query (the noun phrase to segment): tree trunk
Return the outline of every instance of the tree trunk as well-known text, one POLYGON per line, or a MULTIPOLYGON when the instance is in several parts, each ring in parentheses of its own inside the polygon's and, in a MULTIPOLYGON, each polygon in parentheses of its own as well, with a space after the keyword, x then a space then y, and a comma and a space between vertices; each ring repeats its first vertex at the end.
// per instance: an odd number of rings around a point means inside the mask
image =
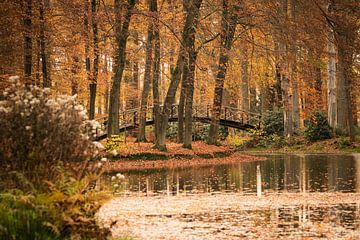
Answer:
POLYGON ((184 62, 182 77, 181 90, 179 103, 178 110, 178 132, 177 137, 178 143, 183 143, 184 139, 184 111, 185 107, 186 89, 187 84, 186 81, 187 81, 189 68, 188 59, 186 58, 184 62))
POLYGON ((209 135, 208 142, 210 144, 217 144, 219 123, 221 111, 223 90, 226 73, 228 64, 229 56, 229 52, 231 48, 234 37, 235 32, 237 23, 237 19, 231 12, 231 10, 228 6, 228 0, 223 0, 222 24, 221 37, 221 46, 218 66, 218 70, 215 82, 214 98, 213 105, 209 135))
POLYGON ((90 106, 89 117, 90 119, 94 119, 95 113, 96 97, 97 87, 97 82, 99 67, 99 49, 98 32, 97 13, 98 1, 96 0, 92 0, 91 3, 92 20, 93 40, 93 49, 94 53, 93 60, 93 70, 91 78, 90 89, 90 106))
POLYGON ((89 100, 89 119, 93 119, 94 117, 93 105, 91 101, 92 101, 91 96, 93 92, 92 88, 93 88, 92 84, 91 73, 90 49, 90 40, 89 15, 89 0, 85 0, 84 3, 84 24, 85 44, 85 65, 87 82, 89 83, 89 91, 90 95, 89 100))
MULTIPOLYGON (((195 78, 197 52, 195 49, 196 31, 199 19, 200 14, 198 10, 194 19, 193 26, 190 30, 189 36, 186 40, 186 45, 188 60, 188 70, 185 83, 186 90, 185 93, 185 117, 184 122, 185 120, 184 133, 184 142, 183 147, 190 149, 192 148, 192 128, 193 118, 192 114, 193 110, 193 105, 195 78)), ((192 4, 196 6, 197 9, 199 9, 202 3, 202 0, 194 0, 192 4)))
POLYGON ((78 76, 80 69, 81 66, 79 66, 80 64, 80 60, 78 56, 74 55, 73 57, 72 55, 72 66, 71 71, 72 75, 71 82, 71 94, 73 95, 77 95, 78 93, 78 76))
POLYGON ((117 54, 113 72, 114 72, 111 90, 110 95, 109 112, 108 125, 108 136, 119 133, 119 111, 120 89, 121 81, 125 65, 126 55, 126 46, 128 37, 130 21, 131 21, 132 11, 135 5, 136 1, 134 0, 128 0, 125 9, 124 21, 121 27, 121 23, 120 13, 121 9, 120 0, 115 0, 115 16, 116 14, 115 28, 117 48, 117 54))
MULTIPOLYGON (((138 142, 146 142, 145 127, 146 129, 146 118, 148 99, 149 93, 150 91, 151 73, 153 61, 152 62, 153 46, 153 34, 154 30, 153 19, 149 19, 148 26, 148 34, 146 46, 146 57, 145 68, 143 88, 141 99, 140 114, 140 118, 139 131, 137 139, 138 142)), ((149 10, 152 14, 154 11, 154 1, 150 0, 152 1, 149 1, 149 10)))
POLYGON ((296 28, 297 14, 297 1, 299 0, 291 0, 291 4, 290 17, 292 21, 293 25, 291 30, 293 31, 294 37, 293 43, 291 47, 291 52, 293 60, 291 62, 291 82, 292 96, 291 94, 292 102, 292 108, 293 126, 293 130, 294 132, 298 132, 300 127, 300 116, 299 95, 298 77, 297 72, 297 44, 296 42, 298 37, 297 36, 295 26, 296 28))
POLYGON ((285 24, 282 26, 280 39, 278 44, 279 46, 278 48, 280 56, 280 64, 279 62, 280 70, 279 68, 280 74, 281 85, 282 99, 282 104, 284 112, 284 136, 289 137, 293 135, 293 115, 292 100, 289 76, 285 74, 289 72, 288 55, 288 47, 284 39, 287 35, 287 27, 286 29, 288 6, 288 0, 282 0, 280 8, 281 17, 282 17, 285 24))
POLYGON ((355 134, 353 122, 352 104, 351 97, 351 90, 350 77, 352 62, 352 57, 353 53, 348 49, 350 45, 349 44, 345 36, 338 35, 338 53, 339 57, 338 66, 339 76, 337 85, 338 95, 338 117, 337 121, 339 133, 344 133, 350 136, 351 141, 355 141, 355 134))
POLYGON ((108 114, 109 102, 109 89, 108 72, 108 56, 109 55, 105 54, 104 61, 103 69, 105 76, 105 89, 103 97, 104 97, 104 113, 107 114, 108 114))
POLYGON ((51 82, 50 77, 48 73, 48 60, 46 44, 45 29, 45 13, 44 0, 40 0, 39 5, 39 17, 40 27, 39 25, 40 31, 39 37, 40 39, 40 51, 42 67, 43 84, 42 84, 44 88, 50 88, 51 86, 51 82))
POLYGON ((184 50, 185 49, 181 48, 178 57, 177 62, 174 69, 172 74, 171 75, 170 85, 168 89, 167 94, 165 98, 164 105, 160 115, 161 120, 159 126, 159 133, 157 141, 156 139, 157 144, 156 146, 159 150, 164 151, 166 151, 166 132, 168 124, 168 122, 171 111, 172 106, 175 100, 175 95, 180 81, 181 75, 181 69, 183 68, 184 62, 184 50))
POLYGON ((335 129, 337 128, 337 105, 336 74, 336 50, 334 34, 332 30, 329 31, 328 44, 327 42, 328 48, 328 80, 327 84, 328 106, 328 121, 330 126, 335 129))
MULTIPOLYGON (((157 147, 161 150, 166 151, 166 142, 165 144, 166 136, 166 132, 168 124, 169 117, 171 112, 172 106, 174 102, 176 93, 181 77, 181 72, 183 68, 184 62, 184 58, 186 51, 182 45, 180 49, 176 65, 171 75, 170 83, 164 103, 164 106, 161 115, 161 129, 159 130, 159 134, 157 143, 158 143, 157 147)), ((186 10, 187 13, 182 35, 182 43, 185 43, 189 38, 189 34, 191 33, 191 29, 196 21, 196 18, 199 14, 200 4, 201 6, 201 0, 193 0, 184 5, 188 6, 186 10)))
POLYGON ((191 35, 193 36, 192 45, 191 49, 190 47, 189 58, 189 69, 188 76, 186 82, 186 86, 185 117, 184 142, 183 147, 190 149, 192 148, 192 124, 193 120, 192 115, 193 99, 194 91, 195 77, 196 63, 197 53, 194 48, 195 38, 195 29, 194 27, 194 31, 191 35))
POLYGON ((249 66, 248 58, 248 54, 247 47, 245 44, 245 40, 241 46, 240 52, 241 56, 241 104, 242 110, 246 112, 249 112, 250 105, 249 96, 249 83, 248 64, 249 66))
POLYGON ((257 92, 256 87, 250 87, 249 91, 250 95, 249 97, 250 101, 250 106, 249 111, 254 113, 258 111, 257 106, 258 108, 257 92))
POLYGON ((40 68, 41 52, 40 41, 40 37, 38 37, 36 43, 37 41, 37 47, 36 51, 37 49, 36 62, 36 67, 35 82, 34 80, 35 84, 34 85, 38 86, 43 85, 39 83, 41 82, 40 79, 40 68))
MULTIPOLYGON (((157 141, 159 137, 159 133, 161 121, 160 116, 160 97, 159 90, 160 68, 160 60, 161 56, 160 47, 159 23, 156 19, 154 22, 154 54, 153 75, 153 85, 152 83, 153 91, 153 104, 154 127, 155 139, 154 143, 156 148, 158 148, 158 143, 157 141)), ((156 17, 158 17, 157 6, 157 0, 152 0, 154 5, 154 11, 156 15, 156 17)))
POLYGON ((24 27, 24 71, 25 81, 28 85, 32 83, 31 75, 32 75, 32 24, 32 0, 26 0, 25 3, 25 13, 23 21, 24 27))
POLYGON ((292 81, 291 80, 292 96, 292 105, 293 125, 293 130, 296 132, 298 132, 300 127, 300 113, 299 94, 299 88, 298 83, 297 68, 296 63, 292 63, 291 77, 292 81))
MULTIPOLYGON (((132 109, 138 108, 139 106, 139 93, 138 95, 139 87, 139 62, 136 56, 133 62, 133 72, 131 84, 132 90, 135 93, 131 101, 130 105, 132 109)), ((134 44, 137 46, 139 46, 138 35, 137 31, 136 33, 135 31, 135 37, 134 44)))

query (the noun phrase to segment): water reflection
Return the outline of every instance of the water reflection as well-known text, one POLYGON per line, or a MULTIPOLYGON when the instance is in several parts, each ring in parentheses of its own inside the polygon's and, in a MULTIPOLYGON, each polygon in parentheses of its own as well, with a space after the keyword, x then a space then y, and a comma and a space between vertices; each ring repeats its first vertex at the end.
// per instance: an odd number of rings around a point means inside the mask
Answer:
MULTIPOLYGON (((152 206, 162 206, 158 209, 149 210, 153 218, 158 217, 166 232, 166 219, 180 222, 176 223, 183 229, 179 232, 201 239, 236 239, 240 238, 255 239, 261 238, 266 239, 281 238, 288 239, 316 238, 327 239, 360 239, 360 199, 348 199, 349 194, 342 193, 360 193, 360 155, 270 155, 266 161, 204 167, 196 167, 165 170, 147 170, 122 172, 126 177, 121 194, 135 193, 144 196, 161 195, 165 196, 178 195, 182 198, 146 198, 151 204, 144 206, 139 206, 139 211, 134 211, 133 199, 129 200, 129 209, 137 213, 145 211, 152 206), (212 209, 212 211, 199 210, 189 214, 180 206, 191 206, 195 204, 200 207, 209 204, 204 209, 212 209), (168 209, 180 208, 181 214, 168 216, 168 209), (198 195, 195 199, 185 196, 199 193, 212 193, 198 195), (204 232, 195 231, 195 229, 204 229, 204 232), (161 213, 164 207, 165 215, 161 213), (215 204, 217 208, 210 208, 215 204), (218 234, 212 238, 214 233, 218 234)), ((107 176, 110 184, 110 177, 117 173, 112 173, 107 176)), ((126 200, 122 199, 120 203, 125 205, 126 200)), ((161 230, 156 224, 156 232, 161 230)))
POLYGON ((126 175, 125 190, 128 192, 136 192, 150 194, 161 194, 172 195, 184 193, 225 192, 237 192, 245 194, 255 194, 260 195, 272 192, 360 192, 360 158, 356 155, 270 155, 267 161, 244 163, 195 168, 197 167, 166 170, 147 170, 131 171, 124 173, 126 175))

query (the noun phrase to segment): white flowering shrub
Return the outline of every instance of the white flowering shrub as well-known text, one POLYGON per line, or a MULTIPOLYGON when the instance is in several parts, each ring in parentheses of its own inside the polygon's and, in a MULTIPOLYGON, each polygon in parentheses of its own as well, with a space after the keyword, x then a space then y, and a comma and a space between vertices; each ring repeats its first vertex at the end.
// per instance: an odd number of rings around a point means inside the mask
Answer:
POLYGON ((19 170, 28 172, 35 171, 38 173, 42 170, 51 174, 51 170, 57 166, 59 162, 66 164, 72 162, 80 162, 88 159, 96 153, 98 147, 91 140, 96 132, 97 125, 95 121, 88 121, 86 111, 81 105, 77 103, 75 96, 52 96, 49 89, 44 89, 34 86, 26 86, 20 83, 17 77, 10 77, 10 87, 6 89, 0 95, 0 170, 15 171, 19 170))

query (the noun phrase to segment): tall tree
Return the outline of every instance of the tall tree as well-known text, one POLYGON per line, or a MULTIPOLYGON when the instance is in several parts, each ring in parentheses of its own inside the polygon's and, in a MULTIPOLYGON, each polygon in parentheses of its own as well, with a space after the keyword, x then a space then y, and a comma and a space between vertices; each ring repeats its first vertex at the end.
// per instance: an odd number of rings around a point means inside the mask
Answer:
POLYGON ((248 53, 246 41, 242 41, 240 52, 241 56, 241 106, 243 111, 248 112, 249 112, 250 107, 249 90, 249 80, 248 65, 249 67, 248 53))
POLYGON ((290 79, 291 77, 291 85, 292 93, 291 91, 292 105, 293 127, 293 131, 296 132, 299 130, 300 126, 300 114, 299 91, 298 74, 297 67, 297 42, 298 36, 296 26, 297 26, 297 22, 298 0, 291 0, 290 3, 289 17, 291 20, 291 27, 290 29, 294 36, 291 42, 290 41, 291 47, 291 55, 292 55, 290 71, 291 73, 290 79))
POLYGON ((108 136, 119 133, 119 113, 120 89, 121 81, 125 65, 126 55, 126 48, 131 18, 133 14, 133 9, 135 5, 136 1, 134 0, 128 0, 124 7, 124 19, 121 25, 121 15, 120 17, 121 5, 120 0, 114 0, 115 6, 115 30, 117 49, 117 53, 115 58, 115 62, 113 72, 114 73, 110 93, 109 113, 108 124, 108 136))
MULTIPOLYGON (((85 47, 85 62, 86 78, 90 86, 90 92, 93 92, 91 88, 92 88, 91 83, 92 85, 91 74, 91 69, 90 50, 90 13, 89 0, 84 0, 84 27, 85 47)), ((92 119, 94 118, 94 109, 91 103, 91 98, 90 96, 89 118, 92 119)))
POLYGON ((96 95, 97 91, 97 84, 99 69, 99 46, 98 25, 98 7, 99 3, 98 0, 91 0, 91 11, 92 21, 93 43, 93 69, 89 86, 90 93, 89 106, 89 118, 92 119, 94 118, 95 112, 96 95))
POLYGON ((161 121, 158 122, 159 126, 156 128, 160 130, 159 131, 158 138, 156 142, 156 147, 161 150, 166 150, 166 145, 165 141, 167 126, 173 103, 174 103, 176 91, 178 87, 181 78, 181 74, 184 64, 186 50, 183 45, 189 38, 193 27, 200 10, 201 0, 184 0, 188 2, 184 5, 189 7, 185 8, 186 12, 186 18, 182 33, 181 42, 182 46, 180 48, 177 61, 174 70, 172 71, 170 83, 164 103, 163 109, 161 113, 161 121))
MULTIPOLYGON (((185 45, 187 52, 186 56, 189 56, 185 59, 189 62, 183 66, 188 66, 187 70, 188 70, 185 82, 186 89, 185 94, 185 115, 184 142, 183 147, 191 149, 192 147, 192 127, 193 117, 192 119, 193 105, 194 92, 195 78, 196 62, 198 51, 195 49, 196 31, 199 19, 200 12, 196 10, 195 14, 198 14, 194 18, 193 26, 189 32, 189 37, 185 40, 185 45)), ((191 3, 194 4, 195 9, 200 9, 201 3, 202 5, 202 0, 195 0, 191 3)))
POLYGON ((330 126, 334 128, 338 127, 337 126, 337 114, 336 83, 336 54, 335 37, 332 29, 330 28, 329 27, 328 40, 328 44, 327 42, 328 50, 328 76, 327 87, 328 109, 328 121, 330 126))
POLYGON ((51 81, 49 73, 48 58, 47 43, 45 33, 45 4, 44 0, 39 0, 39 21, 40 35, 39 33, 40 49, 41 60, 42 70, 43 84, 42 84, 44 88, 48 88, 51 87, 51 81))
POLYGON ((160 123, 161 119, 160 114, 160 96, 159 91, 160 69, 160 65, 161 51, 160 40, 159 19, 158 21, 159 16, 157 6, 157 0, 152 0, 154 5, 155 22, 154 23, 154 46, 153 77, 152 81, 153 93, 153 108, 154 124, 155 146, 158 146, 159 132, 160 123))
POLYGON ((352 75, 353 57, 356 52, 356 38, 359 27, 360 8, 356 0, 331 0, 330 5, 333 10, 333 14, 331 15, 333 31, 334 31, 336 43, 338 51, 338 77, 336 86, 337 90, 337 128, 340 133, 344 132, 345 134, 349 135, 351 140, 355 141, 355 134, 353 122, 353 116, 351 94, 351 81, 350 76, 352 75))
POLYGON ((32 15, 33 15, 32 11, 33 5, 32 0, 26 0, 25 3, 25 12, 23 21, 24 29, 24 73, 26 82, 29 83, 33 80, 31 80, 32 70, 32 48, 33 50, 32 42, 33 36, 32 38, 33 33, 32 28, 32 15))
POLYGON ((189 68, 188 59, 186 55, 185 58, 182 72, 181 87, 179 103, 178 108, 178 127, 177 140, 180 144, 181 143, 184 141, 184 117, 185 103, 186 93, 187 83, 186 83, 188 76, 189 68))
MULTIPOLYGON (((146 142, 145 130, 146 124, 146 117, 148 101, 149 91, 150 93, 151 73, 153 61, 153 46, 154 24, 154 20, 151 18, 149 18, 148 25, 147 33, 146 52, 145 73, 144 74, 143 89, 141 97, 140 110, 140 118, 139 131, 137 139, 137 141, 142 142, 146 142)), ((149 10, 152 15, 155 11, 154 7, 154 2, 153 0, 149 0, 148 2, 149 6, 149 10)))
POLYGON ((288 10, 288 0, 280 0, 279 9, 279 18, 281 19, 279 28, 279 36, 277 40, 278 47, 279 53, 279 60, 278 64, 279 68, 281 86, 282 98, 282 105, 284 113, 284 136, 288 137, 292 136, 294 132, 293 123, 293 104, 291 90, 291 80, 289 75, 290 71, 289 58, 288 60, 290 46, 287 44, 288 28, 288 16, 287 18, 288 10))
POLYGON ((227 70, 228 66, 229 56, 229 52, 231 49, 234 38, 235 33, 237 24, 237 17, 235 13, 234 15, 233 9, 230 5, 228 0, 222 0, 223 9, 222 10, 222 14, 221 27, 222 25, 221 34, 221 43, 219 60, 218 65, 218 71, 216 76, 215 83, 214 97, 212 111, 211 122, 208 140, 208 144, 217 144, 219 124, 222 104, 224 84, 227 70))

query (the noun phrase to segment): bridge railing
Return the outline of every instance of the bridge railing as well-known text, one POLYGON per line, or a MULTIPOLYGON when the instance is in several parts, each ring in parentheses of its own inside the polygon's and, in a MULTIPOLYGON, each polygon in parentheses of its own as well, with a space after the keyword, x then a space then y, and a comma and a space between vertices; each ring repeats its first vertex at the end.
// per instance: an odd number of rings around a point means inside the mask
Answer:
MULTIPOLYGON (((261 115, 257 113, 246 112, 246 111, 233 107, 223 106, 220 111, 220 119, 230 121, 237 122, 241 124, 248 124, 260 128, 261 126, 261 115)), ((140 108, 133 108, 135 109, 124 110, 119 116, 119 127, 133 126, 137 126, 139 124, 140 112, 140 108)), ((193 117, 198 118, 202 118, 211 119, 213 114, 213 110, 212 105, 193 105, 193 117)), ((106 129, 108 117, 106 116, 95 119, 100 123, 100 127, 96 131, 97 135, 101 134, 106 133, 107 129, 106 129)), ((172 105, 171 110, 169 118, 178 118, 178 105, 172 105)), ((147 109, 146 118, 147 121, 153 121, 153 106, 149 106, 147 109)), ((164 107, 161 105, 160 110, 164 107)))

